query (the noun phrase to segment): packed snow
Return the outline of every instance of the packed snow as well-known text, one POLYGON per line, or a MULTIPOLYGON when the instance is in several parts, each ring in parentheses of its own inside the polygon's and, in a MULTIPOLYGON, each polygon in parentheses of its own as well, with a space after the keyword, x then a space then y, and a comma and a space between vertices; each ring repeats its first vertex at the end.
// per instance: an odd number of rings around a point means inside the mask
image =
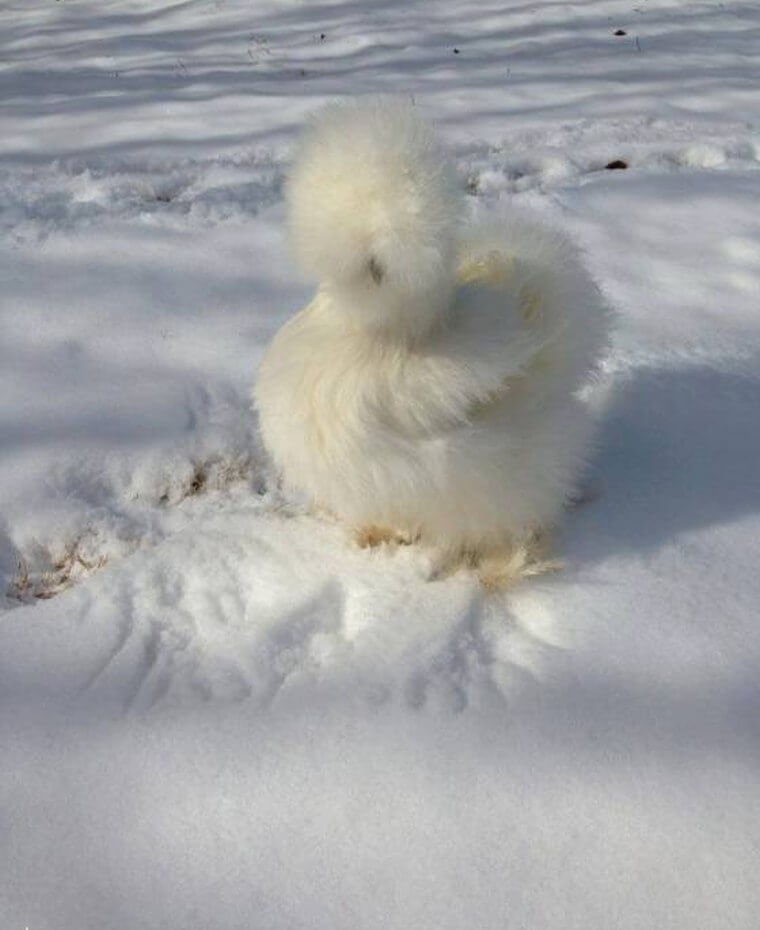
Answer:
POLYGON ((8 0, 2 8, 0 154, 0 930, 357 930, 504 930, 755 930, 760 910, 760 272, 760 101, 757 66, 760 11, 755 3, 612 0, 579 4, 482 0, 256 0, 8 0), (326 100, 378 90, 410 95, 452 148, 471 202, 508 216, 512 205, 534 209, 576 238, 617 317, 613 348, 589 397, 602 419, 588 502, 570 511, 556 544, 565 568, 506 593, 486 594, 466 571, 431 582, 430 557, 416 546, 357 550, 346 531, 282 492, 261 447, 248 395, 258 361, 275 330, 308 299, 313 283, 299 278, 284 235, 282 189, 292 142, 308 114, 326 100))

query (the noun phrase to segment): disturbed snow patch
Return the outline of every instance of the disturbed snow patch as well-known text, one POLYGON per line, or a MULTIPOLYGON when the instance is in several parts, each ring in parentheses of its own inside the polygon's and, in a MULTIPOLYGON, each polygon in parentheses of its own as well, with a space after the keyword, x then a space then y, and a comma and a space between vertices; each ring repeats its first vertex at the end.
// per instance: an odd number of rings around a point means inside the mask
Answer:
POLYGON ((69 231, 109 220, 131 220, 164 227, 177 228, 249 219, 281 198, 282 160, 267 149, 254 148, 204 159, 128 158, 111 157, 65 158, 33 169, 7 168, 0 171, 0 202, 3 208, 0 231, 15 241, 37 241, 56 231, 69 231))
POLYGON ((550 127, 538 127, 514 132, 501 144, 461 146, 459 158, 469 193, 486 197, 508 196, 534 190, 540 191, 577 184, 589 180, 589 176, 620 163, 639 173, 666 173, 690 168, 760 170, 760 138, 747 130, 746 124, 692 124, 683 122, 628 118, 608 121, 602 125, 595 121, 578 121, 550 127))
POLYGON ((52 677, 60 664, 54 644, 37 656, 32 670, 22 642, 40 623, 47 624, 55 604, 57 633, 83 661, 68 668, 59 689, 60 698, 111 707, 118 713, 185 706, 196 701, 249 701, 262 710, 276 703, 334 697, 369 707, 389 703, 453 713, 495 698, 503 700, 524 677, 539 675, 544 653, 563 644, 542 603, 541 586, 510 598, 485 597, 477 582, 465 573, 435 584, 427 581, 429 567, 425 554, 415 547, 368 552, 351 548, 342 529, 294 512, 282 513, 271 499, 246 500, 241 492, 234 506, 221 507, 154 546, 108 566, 85 585, 36 607, 17 628, 19 654, 14 662, 14 638, 7 637, 7 674, 17 679, 44 677, 47 663, 52 677))
POLYGON ((85 456, 70 456, 50 468, 39 491, 37 505, 14 514, 0 550, 0 570, 5 576, 6 606, 52 597, 94 572, 141 549, 149 548, 177 533, 203 513, 211 513, 241 496, 260 501, 266 496, 269 475, 247 399, 230 389, 197 389, 184 393, 188 426, 159 447, 148 450, 95 449, 85 456))

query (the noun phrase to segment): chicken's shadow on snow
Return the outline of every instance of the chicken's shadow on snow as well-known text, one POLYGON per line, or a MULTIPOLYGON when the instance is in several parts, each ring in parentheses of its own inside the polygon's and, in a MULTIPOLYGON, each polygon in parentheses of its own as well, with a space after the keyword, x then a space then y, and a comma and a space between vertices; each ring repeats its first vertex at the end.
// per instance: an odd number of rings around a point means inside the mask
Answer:
POLYGON ((588 507, 580 508, 569 521, 567 546, 580 563, 604 560, 607 556, 655 549, 688 533, 714 525, 728 524, 760 510, 760 379, 707 366, 693 366, 672 370, 643 367, 632 371, 618 386, 602 424, 596 469, 601 479, 602 495, 588 507))

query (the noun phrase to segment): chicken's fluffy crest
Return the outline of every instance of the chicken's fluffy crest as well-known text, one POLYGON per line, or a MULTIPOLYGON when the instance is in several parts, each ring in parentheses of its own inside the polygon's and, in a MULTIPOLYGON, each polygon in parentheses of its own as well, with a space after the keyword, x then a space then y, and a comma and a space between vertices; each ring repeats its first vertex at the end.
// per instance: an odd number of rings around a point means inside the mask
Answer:
POLYGON ((331 104, 322 109, 307 129, 297 149, 286 189, 291 237, 303 268, 325 287, 363 293, 382 283, 385 306, 395 301, 424 313, 430 299, 440 303, 452 283, 455 261, 457 229, 463 210, 463 194, 448 156, 429 126, 420 119, 413 104, 396 98, 379 96, 331 104))

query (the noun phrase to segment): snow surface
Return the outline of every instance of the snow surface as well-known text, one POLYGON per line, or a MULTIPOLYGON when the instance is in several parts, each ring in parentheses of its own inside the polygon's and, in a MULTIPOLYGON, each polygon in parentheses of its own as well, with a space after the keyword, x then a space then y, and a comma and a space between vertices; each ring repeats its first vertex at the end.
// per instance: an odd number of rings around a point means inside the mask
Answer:
POLYGON ((0 930, 347 930, 385 928, 503 930, 753 930, 760 925, 760 367, 760 113, 758 4, 641 0, 591 2, 208 0, 10 0, 2 4, 0 146, 0 658, 0 930), (442 128, 473 196, 506 212, 514 202, 541 210, 576 235, 620 317, 615 346, 593 398, 603 412, 596 499, 570 513, 559 544, 568 566, 507 595, 485 596, 466 574, 428 583, 426 555, 413 548, 367 552, 352 548, 342 528, 314 519, 280 495, 259 447, 247 392, 264 345, 311 288, 296 276, 283 235, 281 189, 290 143, 306 114, 326 98, 378 90, 408 93, 442 128))

